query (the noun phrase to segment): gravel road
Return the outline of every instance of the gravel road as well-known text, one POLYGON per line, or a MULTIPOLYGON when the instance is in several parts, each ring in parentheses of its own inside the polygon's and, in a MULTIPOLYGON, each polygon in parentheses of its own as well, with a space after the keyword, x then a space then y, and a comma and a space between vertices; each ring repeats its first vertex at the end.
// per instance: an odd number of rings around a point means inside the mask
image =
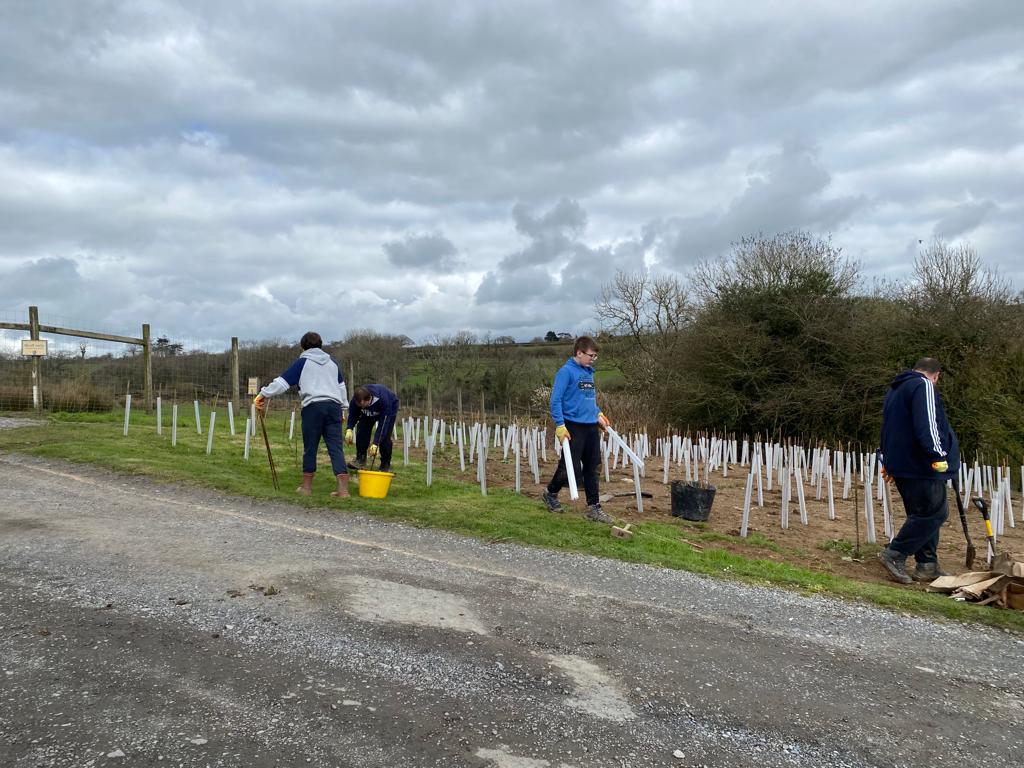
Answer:
POLYGON ((115 475, 91 468, 0 454, 0 766, 493 766, 497 768, 562 768, 592 766, 1012 766, 1024 760, 1024 640, 1015 634, 907 617, 864 606, 705 579, 695 575, 507 544, 494 544, 328 510, 314 511, 115 475))

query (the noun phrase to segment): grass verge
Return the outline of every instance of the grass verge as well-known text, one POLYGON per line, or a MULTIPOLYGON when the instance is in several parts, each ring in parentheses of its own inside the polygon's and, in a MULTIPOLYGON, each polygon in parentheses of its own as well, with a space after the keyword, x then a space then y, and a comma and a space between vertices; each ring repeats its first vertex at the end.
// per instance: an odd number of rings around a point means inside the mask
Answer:
MULTIPOLYGON (((123 413, 91 414, 54 414, 44 426, 0 431, 0 450, 92 464, 127 474, 144 475, 159 481, 187 483, 254 498, 284 502, 312 509, 357 510, 375 517, 442 529, 491 541, 510 541, 681 570, 755 584, 861 600, 894 610, 989 625, 1024 632, 1024 613, 976 606, 951 600, 947 596, 849 579, 774 560, 736 554, 712 545, 733 538, 674 521, 633 526, 639 535, 627 542, 610 537, 607 527, 591 524, 577 515, 551 515, 536 501, 499 488, 483 498, 470 470, 463 478, 443 467, 435 467, 432 487, 425 486, 425 467, 417 462, 403 468, 400 449, 396 447, 397 476, 387 499, 328 500, 335 482, 322 447, 318 465, 328 469, 316 475, 313 498, 296 497, 293 491, 300 473, 301 448, 288 440, 288 414, 271 414, 267 427, 283 490, 273 490, 262 439, 252 441, 250 461, 243 459, 244 418, 232 437, 223 414, 217 417, 213 453, 206 455, 207 435, 197 433, 191 412, 178 420, 177 446, 171 447, 170 426, 165 423, 162 436, 156 434, 154 416, 134 413, 127 438, 123 434, 123 413), (702 549, 693 548, 688 542, 701 542, 702 549)), ((753 552, 781 552, 778 544, 754 535, 743 544, 753 552)))

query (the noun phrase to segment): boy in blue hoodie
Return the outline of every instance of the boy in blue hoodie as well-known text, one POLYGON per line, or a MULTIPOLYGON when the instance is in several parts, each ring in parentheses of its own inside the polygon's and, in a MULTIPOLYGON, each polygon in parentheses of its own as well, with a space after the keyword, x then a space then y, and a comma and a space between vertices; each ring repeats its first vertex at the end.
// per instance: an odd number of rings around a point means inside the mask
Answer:
POLYGON ((340 498, 349 497, 348 483, 349 479, 341 439, 342 405, 347 399, 346 385, 340 368, 323 349, 320 334, 308 332, 300 339, 301 355, 284 373, 262 388, 253 403, 262 413, 267 407, 266 399, 285 393, 293 386, 298 386, 302 402, 301 419, 304 450, 303 455, 303 481, 296 491, 300 495, 310 496, 313 478, 316 471, 316 458, 320 440, 324 439, 337 482, 337 489, 330 494, 340 498))
MULTIPOLYGON (((600 506, 598 474, 601 462, 600 445, 600 433, 610 422, 597 407, 593 365, 598 355, 598 345, 590 336, 581 336, 574 342, 574 353, 557 373, 552 387, 550 410, 555 426, 555 436, 558 443, 568 436, 577 483, 583 486, 588 507, 586 518, 594 522, 611 523, 612 519, 600 506)), ((561 489, 569 483, 563 450, 556 472, 541 497, 551 512, 561 512, 562 508, 557 496, 561 489)))
POLYGON ((956 482, 960 461, 957 438, 946 417, 941 399, 936 389, 941 369, 935 358, 921 358, 911 370, 900 373, 892 382, 884 400, 881 436, 881 455, 884 477, 895 482, 907 514, 907 520, 886 549, 877 556, 895 581, 908 584, 913 580, 930 581, 947 574, 938 566, 937 554, 940 530, 948 515, 946 489, 948 479, 956 482), (914 556, 917 565, 912 579, 905 571, 905 559, 914 556))

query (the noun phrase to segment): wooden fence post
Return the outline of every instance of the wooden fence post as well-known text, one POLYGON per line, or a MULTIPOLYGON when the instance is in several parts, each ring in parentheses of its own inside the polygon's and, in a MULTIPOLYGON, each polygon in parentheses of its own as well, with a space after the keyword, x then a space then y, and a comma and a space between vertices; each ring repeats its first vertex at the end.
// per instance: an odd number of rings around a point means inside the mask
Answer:
POLYGON ((240 389, 239 368, 239 358, 238 337, 231 337, 231 394, 229 398, 229 402, 236 403, 239 396, 240 389))
POLYGON ((144 403, 144 407, 147 413, 152 411, 153 405, 152 351, 150 328, 150 324, 142 324, 142 339, 144 374, 143 378, 144 384, 143 389, 144 403))
MULTIPOLYGON (((43 406, 43 401, 41 377, 41 357, 33 355, 32 365, 33 408, 37 411, 41 410, 43 406)), ((38 341, 40 337, 38 311, 38 307, 34 306, 29 306, 29 324, 30 338, 38 341)))

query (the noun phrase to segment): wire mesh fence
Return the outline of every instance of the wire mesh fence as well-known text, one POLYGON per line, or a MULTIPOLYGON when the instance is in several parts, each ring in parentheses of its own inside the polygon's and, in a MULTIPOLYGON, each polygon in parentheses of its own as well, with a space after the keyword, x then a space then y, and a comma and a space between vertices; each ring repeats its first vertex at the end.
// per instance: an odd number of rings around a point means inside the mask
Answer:
MULTIPOLYGON (((123 409, 127 394, 132 396, 133 408, 152 408, 156 396, 166 404, 198 402, 205 406, 248 403, 254 391, 282 373, 301 353, 296 340, 214 340, 183 336, 159 327, 148 333, 148 355, 143 340, 143 326, 107 329, 91 328, 72 319, 40 313, 38 337, 49 342, 46 356, 34 358, 22 355, 21 341, 29 338, 27 310, 0 311, 0 410, 92 411, 123 409), (112 338, 84 338, 46 330, 56 328, 112 338), (134 339, 139 343, 117 342, 114 338, 134 339), (147 392, 147 363, 152 387, 147 392)), ((324 346, 342 369, 350 393, 359 384, 382 383, 397 392, 405 409, 457 414, 501 414, 511 418, 544 418, 551 379, 568 352, 565 344, 527 345, 460 340, 421 347, 412 347, 408 338, 358 330, 324 346)), ((297 404, 298 396, 294 390, 276 400, 275 406, 297 404)))

